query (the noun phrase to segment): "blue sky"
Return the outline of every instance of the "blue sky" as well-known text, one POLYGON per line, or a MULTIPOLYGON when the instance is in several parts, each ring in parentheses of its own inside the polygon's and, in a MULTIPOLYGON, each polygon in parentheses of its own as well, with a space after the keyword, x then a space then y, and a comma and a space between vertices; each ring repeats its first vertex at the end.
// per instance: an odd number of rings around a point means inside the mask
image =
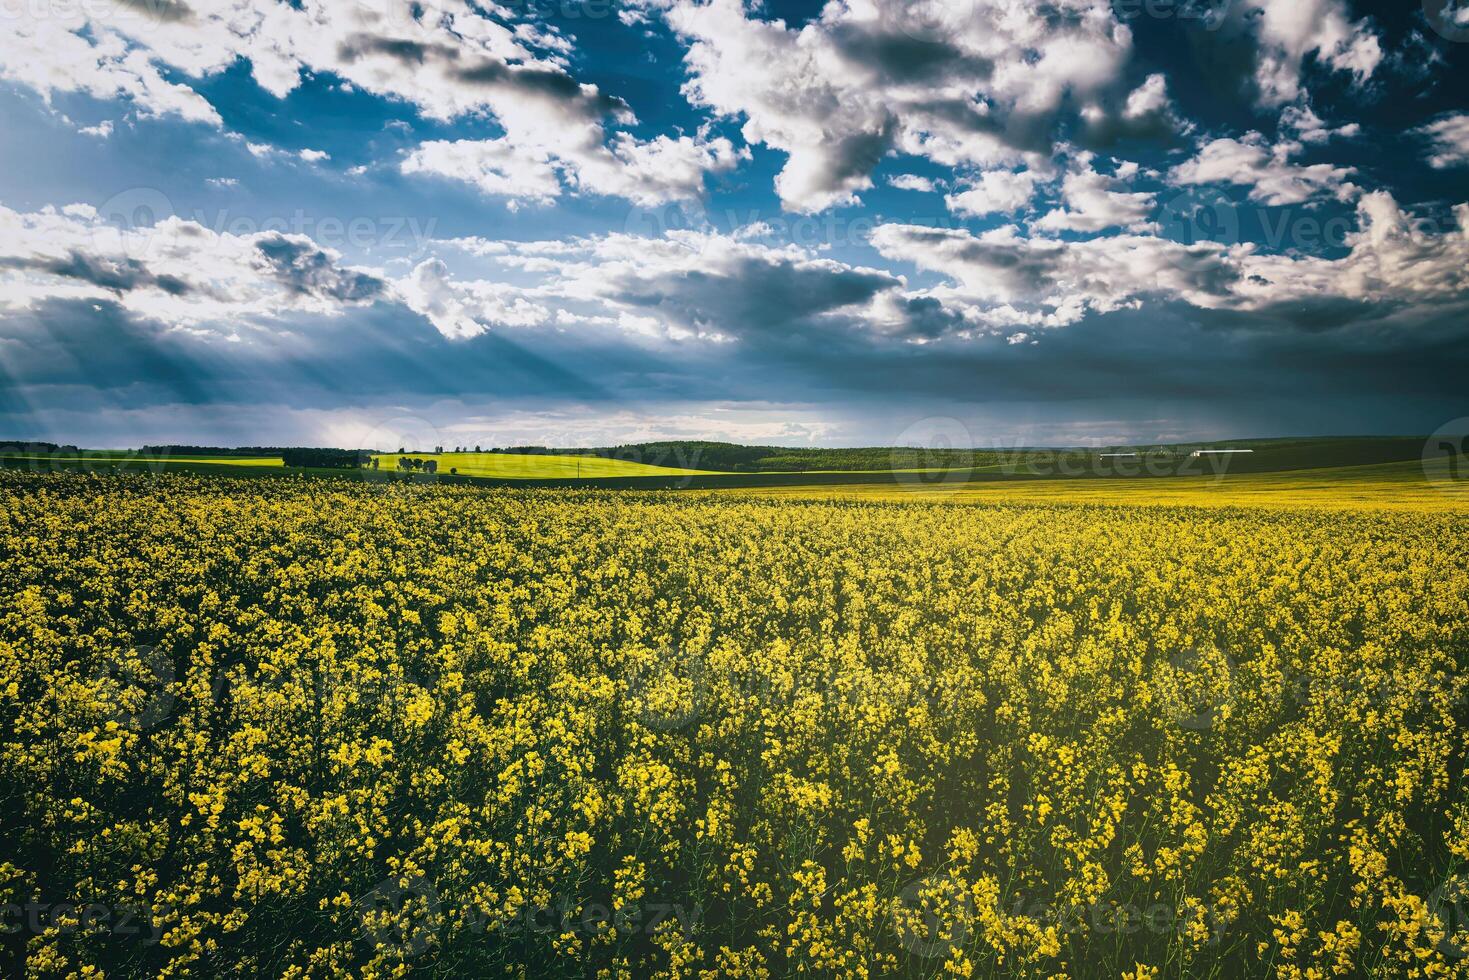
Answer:
POLYGON ((1469 104, 1469 3, 1370 4, 1345 0, 972 0, 743 4, 737 0, 527 0, 514 4, 237 0, 16 0, 0 13, 0 433, 86 444, 593 445, 664 437, 790 444, 884 444, 944 436, 978 445, 1143 441, 1260 435, 1427 432, 1469 412, 1469 104))

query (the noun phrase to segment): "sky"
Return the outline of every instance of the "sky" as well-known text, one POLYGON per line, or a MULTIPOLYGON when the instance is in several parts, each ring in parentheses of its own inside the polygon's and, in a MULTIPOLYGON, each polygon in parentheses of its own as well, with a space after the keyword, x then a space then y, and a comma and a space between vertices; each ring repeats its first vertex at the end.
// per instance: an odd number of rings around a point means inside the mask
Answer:
POLYGON ((920 0, 916 2, 695 0, 0 0, 0 437, 84 445, 590 446, 679 437, 783 445, 1084 445, 1297 435, 1429 433, 1469 412, 1469 0, 920 0))

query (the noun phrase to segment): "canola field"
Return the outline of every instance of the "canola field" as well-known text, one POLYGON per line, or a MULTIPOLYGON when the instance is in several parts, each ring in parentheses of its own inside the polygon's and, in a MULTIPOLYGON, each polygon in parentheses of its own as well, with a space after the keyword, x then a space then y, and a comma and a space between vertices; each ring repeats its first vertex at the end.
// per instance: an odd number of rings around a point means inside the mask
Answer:
POLYGON ((20 976, 520 977, 1462 976, 1469 971, 1469 799, 1465 793, 1469 556, 1462 511, 1033 504, 950 505, 302 481, 0 474, 0 974, 20 976))
POLYGON ((896 481, 885 484, 807 485, 762 488, 757 491, 761 497, 781 499, 839 499, 872 501, 977 504, 1100 504, 1134 506, 1178 505, 1233 508, 1251 507, 1334 510, 1469 511, 1469 484, 1461 458, 1287 471, 1142 478, 1112 476, 1072 479, 1015 479, 984 482, 967 480, 963 473, 899 474, 896 481))

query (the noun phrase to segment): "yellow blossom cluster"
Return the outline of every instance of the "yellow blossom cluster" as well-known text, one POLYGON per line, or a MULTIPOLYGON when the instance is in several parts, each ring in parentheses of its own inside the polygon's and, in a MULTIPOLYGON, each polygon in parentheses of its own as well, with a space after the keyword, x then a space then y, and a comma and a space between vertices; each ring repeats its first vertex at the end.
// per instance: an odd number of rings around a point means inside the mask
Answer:
POLYGON ((1469 972, 1469 802, 1465 790, 1469 633, 1469 538, 1454 513, 1039 505, 963 506, 281 480, 0 474, 0 974, 23 976, 517 977, 1462 976, 1469 972))

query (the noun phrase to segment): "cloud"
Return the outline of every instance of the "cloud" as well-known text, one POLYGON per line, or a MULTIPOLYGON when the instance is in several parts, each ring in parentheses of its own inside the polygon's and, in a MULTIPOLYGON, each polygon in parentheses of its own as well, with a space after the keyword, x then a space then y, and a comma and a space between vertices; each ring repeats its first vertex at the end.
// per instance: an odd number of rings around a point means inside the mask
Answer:
MULTIPOLYGON (((1004 0, 977 0, 959 5, 907 0, 878 4, 857 0, 829 3, 818 18, 798 28, 753 16, 739 0, 671 0, 665 13, 670 26, 689 46, 685 61, 690 77, 683 90, 690 101, 722 117, 742 120, 746 142, 766 144, 789 155, 775 186, 787 209, 811 212, 850 202, 872 185, 870 174, 885 154, 900 152, 925 157, 943 165, 998 169, 1049 155, 1060 121, 1077 106, 1086 107, 1100 132, 1111 113, 1125 113, 1117 92, 1131 49, 1131 35, 1103 0, 1061 0, 1041 6, 1017 5, 1004 0)), ((1145 96, 1135 108, 1140 119, 1156 107, 1145 96)))
POLYGON ((946 196, 946 203, 950 210, 959 214, 981 217, 994 213, 1011 214, 1027 206, 1034 192, 1036 178, 1031 172, 1023 170, 1018 172, 1004 171, 989 171, 968 183, 965 188, 957 193, 946 196))
POLYGON ((120 294, 142 289, 156 289, 173 296, 184 296, 193 291, 193 287, 181 276, 155 272, 134 258, 91 255, 72 247, 63 255, 0 256, 0 268, 32 272, 92 285, 120 294))
POLYGON ((403 173, 435 175, 472 184, 487 195, 510 197, 517 202, 550 203, 561 194, 561 186, 551 154, 544 149, 522 147, 509 140, 484 140, 432 141, 421 145, 406 157, 401 166, 403 173))
POLYGON ((1429 164, 1436 169, 1447 169, 1455 167, 1469 166, 1469 113, 1458 112, 1443 115, 1432 122, 1413 131, 1413 134, 1425 140, 1430 147, 1429 164))
POLYGON ((1140 297, 1154 295, 1181 298, 1200 306, 1212 306, 1239 274, 1231 264, 1228 248, 1214 243, 1187 245, 1152 236, 1120 235, 1075 242, 1023 236, 1015 226, 1006 226, 978 235, 966 230, 889 224, 880 226, 871 237, 874 247, 888 260, 906 260, 949 277, 951 286, 933 292, 953 306, 968 307, 975 318, 992 325, 1063 326, 1074 324, 1090 313, 1105 313, 1139 305, 1140 297))
POLYGON ((1358 204, 1357 230, 1346 237, 1347 254, 1337 259, 1260 254, 1254 246, 1202 242, 1189 245, 1149 235, 1117 235, 1073 242, 1024 236, 1012 225, 979 235, 963 230, 892 224, 879 226, 871 241, 882 256, 946 275, 950 283, 931 292, 974 322, 1049 327, 1072 325, 1089 315, 1141 307, 1144 299, 1184 303, 1197 309, 1255 315, 1248 323, 1260 328, 1280 323, 1295 328, 1326 329, 1357 321, 1382 322, 1410 309, 1425 318, 1433 308, 1469 304, 1469 203, 1455 207, 1453 225, 1439 226, 1412 218, 1385 191, 1364 195, 1358 204))
POLYGON ((1240 260, 1241 275, 1233 290, 1243 308, 1322 328, 1408 309, 1424 319, 1430 316, 1432 307, 1469 300, 1469 203, 1453 208, 1454 221, 1446 224, 1417 218, 1403 211, 1390 193, 1381 191, 1364 195, 1358 203, 1358 230, 1346 238, 1347 254, 1339 259, 1278 255, 1248 254, 1240 260))
MULTIPOLYGON (((281 99, 299 86, 305 73, 331 73, 358 90, 412 107, 436 122, 489 116, 504 132, 492 140, 425 144, 404 163, 408 173, 431 172, 469 181, 485 191, 539 202, 552 198, 550 165, 575 189, 648 203, 697 194, 703 173, 731 169, 742 157, 727 139, 660 136, 645 141, 605 127, 633 125, 637 119, 626 102, 574 77, 567 68, 568 40, 531 20, 508 24, 468 0, 446 0, 427 7, 409 0, 344 6, 320 0, 290 4, 269 0, 243 0, 224 6, 187 5, 181 0, 102 0, 20 22, 19 29, 0 33, 0 76, 30 86, 48 98, 59 92, 84 92, 102 99, 129 99, 137 112, 223 126, 217 111, 189 85, 223 72, 242 59, 261 88, 281 99)), ((312 164, 330 159, 324 151, 304 148, 296 156, 312 164)), ((250 143, 246 148, 259 157, 273 154, 269 145, 250 143)))
POLYGON ((1304 92, 1303 77, 1309 64, 1350 75, 1358 86, 1371 78, 1384 57, 1380 39, 1368 21, 1352 20, 1346 0, 1241 0, 1229 8, 1225 34, 1242 31, 1251 36, 1255 45, 1253 83, 1259 105, 1267 107, 1282 106, 1297 100, 1304 92))
POLYGON ((289 295, 333 301, 344 304, 364 303, 383 296, 387 290, 387 283, 375 274, 343 267, 339 264, 337 255, 317 246, 306 236, 266 233, 254 238, 254 246, 264 259, 267 271, 286 288, 289 295))
POLYGON ((1033 224, 1034 229, 1049 232, 1096 232, 1119 226, 1140 231, 1150 227, 1149 217, 1156 207, 1156 199, 1152 193, 1123 191, 1124 181, 1115 176, 1101 174, 1092 168, 1090 155, 1083 155, 1075 161, 1075 166, 1062 180, 1062 196, 1066 207, 1052 210, 1033 224))
POLYGON ((623 105, 571 80, 560 60, 566 41, 533 25, 506 26, 463 0, 447 0, 430 8, 399 0, 347 7, 321 0, 282 5, 274 0, 241 0, 234 4, 190 6, 176 0, 162 4, 148 0, 54 6, 42 17, 22 18, 0 41, 0 71, 48 96, 58 92, 83 91, 101 98, 130 98, 138 111, 221 125, 216 111, 187 85, 163 80, 162 70, 193 81, 221 73, 243 58, 259 86, 280 98, 299 86, 303 72, 332 72, 363 91, 412 104, 431 118, 446 120, 481 110, 532 112, 552 106, 558 117, 596 118, 623 105))
POLYGON ((1162 146, 1171 146, 1194 129, 1193 124, 1182 118, 1169 95, 1166 75, 1155 73, 1148 76, 1140 86, 1128 94, 1119 111, 1107 111, 1100 102, 1083 108, 1082 115, 1085 125, 1082 135, 1082 143, 1095 148, 1108 148, 1123 140, 1147 140, 1162 146))
POLYGON ((901 174, 888 177, 888 184, 896 189, 930 193, 936 191, 936 185, 931 179, 911 174, 901 174))
POLYGON ((1308 144, 1325 144, 1335 137, 1350 138, 1360 135, 1361 129, 1360 124, 1352 123, 1333 128, 1318 116, 1309 104, 1302 103, 1286 107, 1282 112, 1279 121, 1280 132, 1292 134, 1296 140, 1308 144))
MULTIPOLYGON (((213 107, 186 84, 165 79, 156 59, 136 45, 124 31, 85 16, 86 5, 49 5, 43 16, 7 18, 6 29, 0 32, 0 78, 35 89, 49 101, 56 93, 81 93, 101 100, 126 99, 141 116, 176 116, 188 121, 218 126, 223 122, 213 107)), ((145 21, 143 15, 134 11, 131 21, 145 21)), ((185 74, 198 75, 179 65, 185 74)))
POLYGON ((1302 143, 1286 140, 1271 146, 1259 132, 1251 132, 1239 139, 1222 137, 1203 145, 1195 157, 1173 168, 1167 176, 1174 185, 1222 183, 1249 187, 1249 199, 1272 207, 1328 199, 1349 200, 1360 191, 1347 179, 1355 173, 1354 168, 1319 164, 1304 166, 1292 162, 1292 158, 1303 149, 1302 143))
POLYGON ((676 339, 726 340, 817 329, 822 323, 843 328, 858 328, 860 315, 881 294, 902 289, 904 282, 890 273, 817 257, 797 246, 775 247, 716 233, 672 232, 655 239, 626 235, 611 235, 580 243, 582 251, 561 262, 559 270, 542 289, 564 300, 590 302, 609 308, 612 313, 655 318, 667 336, 676 339))
POLYGON ((93 208, 80 205, 23 214, 0 206, 0 272, 6 272, 0 311, 29 308, 49 298, 100 299, 171 326, 231 335, 244 320, 270 320, 301 311, 334 316, 351 307, 370 303, 390 295, 390 284, 376 272, 344 266, 338 255, 301 236, 270 232, 242 235, 215 232, 196 222, 170 217, 150 227, 121 228, 105 223, 93 208))
POLYGON ((480 281, 453 281, 446 264, 441 259, 430 259, 419 264, 408 277, 397 284, 399 292, 409 308, 425 316, 441 334, 452 339, 464 339, 479 335, 494 327, 528 327, 550 322, 551 316, 548 310, 529 301, 515 289, 505 284, 480 281))

